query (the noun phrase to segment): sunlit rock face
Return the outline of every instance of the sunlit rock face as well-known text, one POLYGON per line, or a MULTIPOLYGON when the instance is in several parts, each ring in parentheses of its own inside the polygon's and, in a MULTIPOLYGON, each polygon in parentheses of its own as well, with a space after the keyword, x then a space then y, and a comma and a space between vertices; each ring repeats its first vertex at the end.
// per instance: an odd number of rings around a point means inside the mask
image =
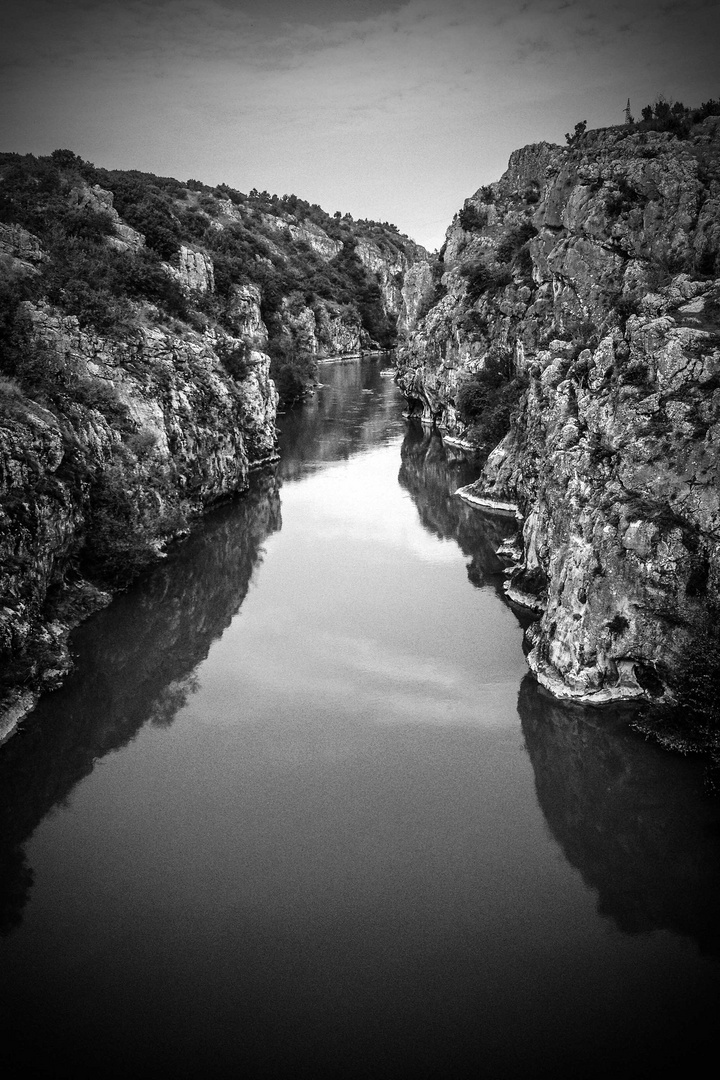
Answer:
POLYGON ((45 258, 39 239, 20 225, 0 223, 0 259, 6 262, 17 271, 32 270, 35 264, 42 262, 45 258))
POLYGON ((360 239, 357 245, 357 253, 361 261, 377 277, 385 310, 393 315, 402 316, 404 300, 403 287, 406 275, 410 268, 417 263, 424 263, 427 259, 427 253, 417 245, 406 245, 404 249, 360 239))
POLYGON ((430 263, 426 260, 421 260, 411 266, 404 275, 402 291, 402 305, 398 321, 398 329, 407 333, 415 328, 418 322, 423 304, 432 296, 434 285, 430 263))
POLYGON ((711 117, 693 127, 688 138, 627 127, 591 132, 567 147, 538 144, 512 154, 506 175, 470 198, 447 231, 442 282, 444 292, 411 333, 399 359, 399 382, 415 411, 446 435, 469 441, 479 434, 459 407, 460 389, 491 360, 528 381, 506 435, 490 456, 474 494, 517 505, 522 516, 523 552, 508 580, 508 595, 543 614, 531 635, 530 663, 540 682, 560 696, 600 702, 621 698, 661 698, 684 650, 701 637, 719 590, 720 286, 720 118, 711 117))
POLYGON ((315 359, 358 355, 373 344, 362 326, 357 313, 329 301, 319 301, 311 308, 303 304, 284 302, 282 313, 282 321, 288 341, 305 354, 315 359))
POLYGON ((177 257, 177 266, 166 264, 167 271, 176 279, 183 289, 203 293, 214 291, 214 271, 212 259, 206 253, 181 245, 177 257))
POLYGON ((2 390, 6 398, 0 433, 0 554, 3 604, 0 614, 0 653, 3 658, 3 718, 0 734, 6 734, 34 703, 38 689, 56 686, 68 671, 67 631, 77 619, 109 599, 109 591, 158 558, 168 541, 185 532, 191 519, 215 501, 247 488, 250 469, 274 454, 277 393, 269 374, 270 359, 260 347, 266 339, 256 294, 244 297, 244 322, 237 337, 148 325, 139 320, 123 339, 105 337, 45 304, 25 304, 23 315, 29 348, 37 364, 52 371, 60 395, 52 410, 21 395, 12 384, 2 390), (220 356, 239 349, 245 359, 241 370, 232 375, 220 356))
POLYGON ((98 184, 91 186, 84 184, 71 190, 68 202, 79 210, 88 210, 106 215, 110 220, 112 227, 112 234, 107 239, 108 245, 119 251, 139 250, 145 247, 145 237, 126 223, 122 221, 114 205, 114 197, 112 192, 105 190, 98 184))

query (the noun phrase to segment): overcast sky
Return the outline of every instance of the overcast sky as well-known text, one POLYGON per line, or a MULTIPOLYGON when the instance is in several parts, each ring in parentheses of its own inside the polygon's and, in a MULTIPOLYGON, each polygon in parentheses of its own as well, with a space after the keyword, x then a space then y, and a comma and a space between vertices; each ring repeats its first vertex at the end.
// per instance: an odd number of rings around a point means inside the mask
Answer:
POLYGON ((454 212, 482 184, 499 178, 514 147, 542 140, 564 143, 564 133, 585 118, 591 128, 621 122, 628 96, 636 113, 660 94, 692 104, 719 95, 720 4, 715 0, 605 0, 408 0, 4 0, 0 44, 0 149, 41 154, 67 147, 99 166, 148 170, 160 174, 301 196, 326 208, 391 222, 429 248, 439 247, 454 212))

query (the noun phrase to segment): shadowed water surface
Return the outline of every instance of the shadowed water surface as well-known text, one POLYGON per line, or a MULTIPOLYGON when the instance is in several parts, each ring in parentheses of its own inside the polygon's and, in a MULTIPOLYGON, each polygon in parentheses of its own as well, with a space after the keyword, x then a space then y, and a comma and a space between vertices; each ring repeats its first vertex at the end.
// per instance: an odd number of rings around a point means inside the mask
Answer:
POLYGON ((518 621, 501 599, 501 569, 493 553, 509 524, 474 512, 451 493, 476 475, 471 460, 446 454, 438 438, 406 424, 395 386, 370 362, 323 367, 324 388, 301 410, 283 417, 283 458, 277 476, 261 476, 249 496, 216 512, 178 553, 74 635, 78 670, 63 690, 47 697, 19 734, 0 750, 0 871, 2 1046, 9 1075, 344 1076, 644 1076, 692 1065, 714 1040, 718 990, 718 805, 704 796, 698 767, 660 752, 630 733, 622 716, 560 708, 527 678, 518 621))

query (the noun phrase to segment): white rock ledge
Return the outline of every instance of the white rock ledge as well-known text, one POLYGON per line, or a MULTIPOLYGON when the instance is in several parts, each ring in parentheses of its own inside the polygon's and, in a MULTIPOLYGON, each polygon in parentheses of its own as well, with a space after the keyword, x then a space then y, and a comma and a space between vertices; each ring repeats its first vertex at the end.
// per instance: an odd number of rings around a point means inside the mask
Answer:
POLYGON ((527 655, 527 662, 539 684, 549 691, 556 698, 583 704, 600 706, 625 700, 637 700, 645 697, 644 691, 638 685, 619 684, 613 687, 607 687, 594 691, 584 691, 570 687, 555 670, 546 663, 538 660, 535 648, 527 655))
POLYGON ((505 582, 503 589, 508 600, 529 610, 542 614, 545 610, 545 605, 533 595, 514 588, 505 582))
POLYGON ((443 435, 442 440, 445 445, 467 451, 477 451, 478 447, 474 444, 465 440, 453 436, 443 435))
POLYGON ((519 518, 520 514, 517 504, 509 502, 491 499, 475 495, 471 493, 470 489, 473 485, 469 485, 458 489, 454 493, 469 504, 481 509, 498 513, 509 514, 519 518))

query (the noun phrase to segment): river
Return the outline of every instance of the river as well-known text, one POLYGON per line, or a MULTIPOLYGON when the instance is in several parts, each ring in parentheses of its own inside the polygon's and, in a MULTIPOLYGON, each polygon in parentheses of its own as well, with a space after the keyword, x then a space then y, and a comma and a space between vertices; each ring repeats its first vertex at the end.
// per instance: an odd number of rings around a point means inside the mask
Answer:
POLYGON ((215 511, 170 558, 73 634, 77 668, 63 689, 48 696, 0 752, 0 1005, 4 1076, 130 1076, 557 1077, 654 1076, 669 1068, 691 1073, 705 1046, 715 1053, 720 964, 720 801, 705 795, 701 765, 662 752, 629 730, 621 715, 559 706, 527 674, 520 621, 504 601, 495 550, 513 522, 483 515, 452 495, 477 475, 476 464, 403 419, 400 393, 372 360, 322 367, 323 389, 300 409, 282 418, 283 457, 276 473, 259 475, 249 495, 215 511))

